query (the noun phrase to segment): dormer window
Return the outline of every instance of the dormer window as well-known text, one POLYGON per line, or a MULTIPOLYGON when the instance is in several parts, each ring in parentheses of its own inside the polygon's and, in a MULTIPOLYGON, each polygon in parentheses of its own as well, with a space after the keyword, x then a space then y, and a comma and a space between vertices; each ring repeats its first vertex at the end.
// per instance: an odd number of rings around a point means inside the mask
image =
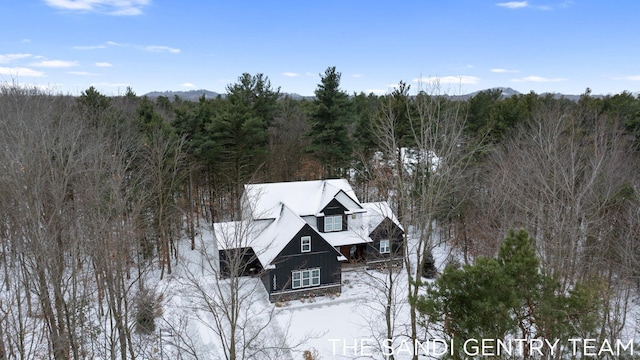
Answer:
POLYGON ((324 232, 327 232, 342 231, 342 218, 341 214, 336 216, 326 216, 324 219, 324 232))
POLYGON ((309 236, 304 236, 302 237, 301 238, 301 252, 310 252, 311 250, 311 237, 309 236))

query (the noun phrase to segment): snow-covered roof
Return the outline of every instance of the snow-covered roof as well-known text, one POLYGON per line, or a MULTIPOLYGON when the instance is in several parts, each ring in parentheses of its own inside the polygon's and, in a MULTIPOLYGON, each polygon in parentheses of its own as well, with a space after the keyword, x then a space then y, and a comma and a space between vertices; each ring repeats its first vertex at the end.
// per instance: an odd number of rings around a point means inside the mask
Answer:
POLYGON ((276 257, 292 239, 307 223, 284 204, 280 203, 278 206, 279 211, 275 215, 275 219, 259 220, 249 220, 219 223, 214 224, 214 232, 215 238, 218 244, 218 248, 222 250, 227 249, 251 247, 264 268, 273 268, 272 262, 276 257))
POLYGON ((362 207, 367 211, 363 216, 363 223, 366 233, 370 234, 383 222, 385 218, 391 219, 400 229, 404 231, 403 227, 393 212, 389 204, 385 201, 379 202, 361 203, 362 207))
POLYGON ((262 265, 266 268, 273 266, 272 262, 276 257, 292 239, 307 223, 300 217, 295 214, 287 205, 280 203, 278 212, 276 217, 258 236, 255 241, 254 250, 262 265))
POLYGON ((340 246, 357 244, 368 243, 372 242, 372 239, 367 234, 359 233, 355 231, 349 231, 332 232, 322 233, 322 237, 332 246, 336 247, 340 246))
POLYGON ((274 221, 272 220, 264 220, 254 221, 246 220, 244 221, 236 221, 217 223, 213 223, 213 234, 217 243, 218 249, 222 250, 231 249, 253 247, 256 245, 256 237, 267 227, 274 221))
POLYGON ((286 204, 292 212, 300 216, 317 215, 329 202, 335 198, 350 211, 354 212, 363 210, 356 195, 346 179, 329 179, 327 180, 307 181, 272 183, 255 184, 245 185, 244 201, 247 201, 254 219, 273 219, 277 217, 281 203, 286 204))
MULTIPOLYGON (((304 226, 308 224, 302 216, 324 216, 320 213, 334 198, 346 208, 346 215, 362 213, 362 222, 355 222, 345 231, 319 233, 332 247, 373 242, 369 235, 388 217, 401 229, 403 228, 386 201, 360 204, 353 190, 347 181, 343 179, 245 185, 243 204, 251 210, 245 216, 247 220, 214 224, 214 233, 219 249, 245 248, 251 247, 265 269, 276 267, 273 262, 278 255, 304 226)), ((318 231, 314 224, 310 224, 311 228, 318 231)), ((339 260, 345 260, 338 252, 339 260)))

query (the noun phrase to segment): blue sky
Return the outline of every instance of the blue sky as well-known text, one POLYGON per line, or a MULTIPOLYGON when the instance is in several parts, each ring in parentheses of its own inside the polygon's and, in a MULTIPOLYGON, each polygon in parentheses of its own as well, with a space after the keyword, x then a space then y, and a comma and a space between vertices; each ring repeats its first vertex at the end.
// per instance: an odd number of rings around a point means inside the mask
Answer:
POLYGON ((205 89, 222 92, 243 73, 263 73, 284 92, 312 95, 325 69, 334 65, 342 75, 341 88, 346 91, 384 94, 401 80, 411 84, 413 90, 439 85, 440 92, 457 94, 495 87, 511 87, 521 92, 557 92, 580 95, 589 86, 595 94, 615 94, 623 91, 640 92, 640 1, 561 0, 521 1, 450 0, 365 1, 355 0, 290 1, 144 0, 0 0, 0 81, 45 87, 55 92, 76 95, 91 86, 108 95, 123 94, 128 85, 139 95, 152 91, 205 89))

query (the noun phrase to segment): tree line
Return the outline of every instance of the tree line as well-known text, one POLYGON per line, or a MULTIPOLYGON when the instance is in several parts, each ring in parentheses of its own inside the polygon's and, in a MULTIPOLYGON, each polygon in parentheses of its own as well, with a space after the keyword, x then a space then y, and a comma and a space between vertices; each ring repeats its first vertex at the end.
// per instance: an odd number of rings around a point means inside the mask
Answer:
MULTIPOLYGON (((153 345, 135 332, 153 334, 163 298, 149 287, 154 273, 161 278, 172 273, 183 237, 195 248, 197 228, 239 217, 242 186, 247 183, 348 177, 362 202, 389 200, 405 229, 410 229, 412 255, 406 261, 411 322, 406 334, 415 341, 429 331, 462 332, 452 327, 435 329, 429 318, 470 325, 465 331, 484 328, 450 309, 444 309, 441 294, 432 289, 433 304, 423 298, 425 268, 433 270, 433 248, 445 242, 457 255, 441 278, 442 288, 460 283, 445 281, 454 276, 469 276, 473 285, 474 267, 495 273, 496 282, 521 269, 537 288, 549 292, 548 302, 584 301, 586 295, 599 300, 574 328, 601 340, 619 337, 628 320, 626 314, 639 286, 640 227, 638 161, 640 141, 640 98, 628 92, 596 98, 588 89, 577 101, 533 93, 504 97, 499 89, 485 90, 464 101, 442 94, 437 84, 420 84, 416 92, 403 80, 388 95, 349 94, 340 88, 341 75, 334 66, 322 73, 313 98, 295 99, 281 93, 264 74, 244 74, 226 88, 226 97, 202 98, 195 102, 161 96, 152 100, 129 89, 123 96, 106 97, 91 86, 78 97, 50 94, 12 84, 2 85, 0 93, 0 257, 3 291, 0 297, 0 359, 31 358, 44 354, 55 359, 77 359, 94 356, 132 358, 152 354, 153 345), (514 239, 529 238, 509 229, 525 229, 530 237, 533 267, 500 267, 514 239), (590 293, 561 298, 590 285, 590 293), (458 261, 468 271, 454 272, 458 261)), ((516 289, 502 301, 519 316, 519 301, 533 297, 531 289, 516 289)), ((515 316, 521 323, 509 323, 491 333, 498 337, 534 321, 515 316)))

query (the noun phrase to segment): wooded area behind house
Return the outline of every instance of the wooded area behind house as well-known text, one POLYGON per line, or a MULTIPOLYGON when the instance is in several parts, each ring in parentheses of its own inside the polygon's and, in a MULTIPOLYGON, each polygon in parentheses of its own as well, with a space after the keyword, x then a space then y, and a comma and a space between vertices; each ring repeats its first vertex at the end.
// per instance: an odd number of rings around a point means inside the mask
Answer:
MULTIPOLYGON (((406 293, 411 309, 411 339, 419 339, 427 330, 452 335, 468 331, 468 336, 569 336, 616 339, 631 320, 627 315, 640 286, 640 98, 628 92, 593 97, 588 89, 577 101, 533 93, 504 97, 499 89, 483 91, 466 100, 446 96, 436 84, 419 84, 417 90, 402 81, 388 95, 348 94, 340 89, 340 72, 330 66, 321 76, 313 99, 287 97, 262 74, 242 74, 222 98, 202 98, 196 102, 160 96, 152 100, 127 89, 126 95, 106 97, 91 86, 78 97, 50 94, 15 84, 2 85, 0 97, 0 359, 29 358, 81 359, 86 358, 145 358, 153 351, 143 339, 157 332, 155 320, 162 311, 162 295, 149 286, 151 275, 162 278, 174 272, 180 242, 189 242, 194 250, 197 230, 217 222, 238 219, 242 214, 240 199, 244 184, 347 177, 362 202, 388 201, 405 229, 418 245, 405 261, 409 279, 406 293), (444 243, 454 251, 450 266, 435 284, 444 287, 468 286, 464 291, 514 282, 533 284, 501 299, 489 297, 476 312, 488 317, 467 320, 454 299, 425 284, 423 269, 433 266, 432 248, 444 243), (493 282, 478 285, 475 271, 496 275, 493 282), (509 303, 500 324, 496 325, 495 305, 509 303), (540 307, 565 312, 551 314, 540 307), (421 296, 428 286, 430 297, 421 296), (454 276, 470 276, 464 282, 454 276)), ((231 359, 245 358, 234 349, 231 359)))

